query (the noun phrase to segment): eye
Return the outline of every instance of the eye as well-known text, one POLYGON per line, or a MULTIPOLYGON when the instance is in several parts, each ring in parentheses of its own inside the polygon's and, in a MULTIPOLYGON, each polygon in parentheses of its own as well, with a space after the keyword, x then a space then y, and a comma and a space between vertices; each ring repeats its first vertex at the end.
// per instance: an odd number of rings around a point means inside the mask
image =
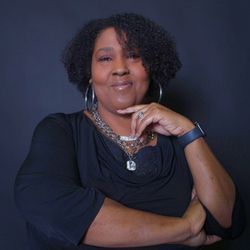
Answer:
POLYGON ((98 58, 98 61, 101 62, 107 62, 112 60, 113 59, 109 56, 102 56, 98 58))
POLYGON ((136 59, 140 58, 140 54, 138 52, 134 51, 129 51, 127 54, 127 58, 132 59, 136 59))

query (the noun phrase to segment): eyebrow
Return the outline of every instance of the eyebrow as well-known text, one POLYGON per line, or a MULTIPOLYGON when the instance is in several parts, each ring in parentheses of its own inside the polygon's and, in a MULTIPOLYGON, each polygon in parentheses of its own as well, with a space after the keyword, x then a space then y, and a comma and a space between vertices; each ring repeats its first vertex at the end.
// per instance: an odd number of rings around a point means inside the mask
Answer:
POLYGON ((111 47, 103 47, 105 48, 101 48, 96 51, 96 52, 105 51, 103 52, 108 52, 113 51, 113 48, 111 47))

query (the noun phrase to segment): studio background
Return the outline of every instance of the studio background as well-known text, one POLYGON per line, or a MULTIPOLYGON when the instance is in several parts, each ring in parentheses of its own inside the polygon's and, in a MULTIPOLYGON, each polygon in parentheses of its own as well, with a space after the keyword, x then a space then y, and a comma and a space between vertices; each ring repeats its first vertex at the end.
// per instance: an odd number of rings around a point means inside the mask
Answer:
MULTIPOLYGON (((66 74, 60 60, 60 54, 65 45, 85 22, 93 18, 105 17, 118 12, 133 12, 145 15, 165 27, 176 38, 178 50, 183 63, 183 67, 176 79, 172 81, 165 96, 165 100, 170 107, 201 123, 208 135, 207 141, 227 170, 232 176, 239 189, 249 216, 250 206, 249 194, 250 188, 250 117, 249 113, 250 101, 250 79, 249 75, 250 67, 250 1, 203 0, 129 0, 125 1, 115 0, 93 0, 89 1, 77 0, 72 1, 62 0, 33 0, 14 1, 0 0, 0 98, 1 118, 0 127, 1 135, 0 154, 1 158, 0 193, 0 245, 3 250, 25 250, 25 224, 15 207, 13 196, 13 186, 16 173, 27 154, 34 128, 39 121, 49 113, 60 112, 68 113, 80 110, 83 106, 83 100, 80 93, 68 82, 66 74)), ((236 240, 224 241, 204 249, 249 249, 250 240, 248 238, 250 231, 248 224, 244 234, 236 240)))

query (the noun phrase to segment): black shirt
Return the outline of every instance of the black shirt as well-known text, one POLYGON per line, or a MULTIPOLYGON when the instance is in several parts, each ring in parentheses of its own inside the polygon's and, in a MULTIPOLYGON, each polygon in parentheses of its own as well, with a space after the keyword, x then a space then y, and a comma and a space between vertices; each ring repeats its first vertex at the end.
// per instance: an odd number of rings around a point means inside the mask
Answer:
MULTIPOLYGON (((136 155, 137 170, 133 172, 126 169, 127 156, 119 146, 97 130, 93 123, 81 111, 68 115, 59 113, 50 115, 40 122, 36 128, 33 137, 30 151, 19 172, 16 179, 15 190, 16 204, 27 222, 28 242, 28 249, 54 250, 93 249, 104 249, 80 244, 82 238, 101 207, 106 196, 129 207, 168 216, 182 216, 190 202, 193 181, 182 149, 177 143, 175 138, 158 135, 157 145, 144 147, 136 155)), ((214 219, 208 211, 205 227, 208 234, 216 234, 225 238, 235 237, 241 232, 244 222, 241 202, 237 193, 233 219, 233 226, 229 229, 223 229, 214 219)), ((150 247, 143 247, 143 249, 191 249, 185 246, 171 245, 161 245, 150 247)))

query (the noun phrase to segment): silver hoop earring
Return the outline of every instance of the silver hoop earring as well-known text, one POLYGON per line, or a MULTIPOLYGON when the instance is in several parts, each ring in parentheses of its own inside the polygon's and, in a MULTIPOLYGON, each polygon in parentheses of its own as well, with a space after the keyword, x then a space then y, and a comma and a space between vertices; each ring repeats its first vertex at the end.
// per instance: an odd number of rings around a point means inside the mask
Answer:
POLYGON ((97 104, 96 102, 95 93, 93 89, 91 84, 89 84, 86 89, 85 91, 84 100, 84 107, 85 105, 84 109, 88 111, 90 111, 96 109, 97 104), (91 98, 91 100, 88 99, 91 98))
POLYGON ((158 83, 159 93, 159 95, 157 103, 161 103, 160 102, 162 98, 162 87, 160 83, 158 83))

